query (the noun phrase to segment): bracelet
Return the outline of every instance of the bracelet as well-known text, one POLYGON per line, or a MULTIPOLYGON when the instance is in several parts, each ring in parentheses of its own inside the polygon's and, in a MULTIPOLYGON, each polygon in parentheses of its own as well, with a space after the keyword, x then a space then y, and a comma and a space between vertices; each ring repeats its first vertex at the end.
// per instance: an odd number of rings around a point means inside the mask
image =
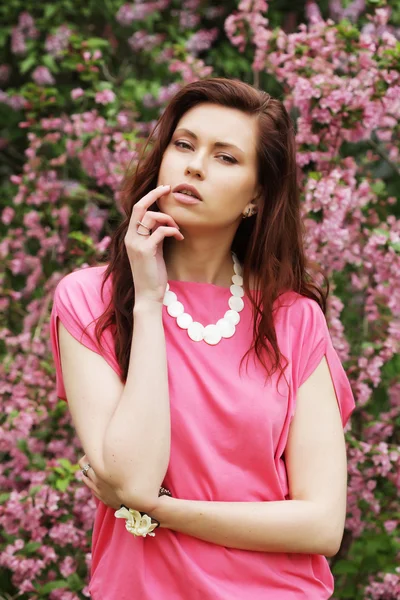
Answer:
MULTIPOLYGON (((122 518, 126 520, 125 526, 128 532, 137 537, 155 536, 154 530, 158 527, 160 527, 160 522, 146 513, 131 509, 122 504, 121 505, 120 509, 113 514, 117 518, 122 518)), ((167 495, 172 497, 171 493, 167 488, 161 487, 160 488, 158 496, 167 495)))

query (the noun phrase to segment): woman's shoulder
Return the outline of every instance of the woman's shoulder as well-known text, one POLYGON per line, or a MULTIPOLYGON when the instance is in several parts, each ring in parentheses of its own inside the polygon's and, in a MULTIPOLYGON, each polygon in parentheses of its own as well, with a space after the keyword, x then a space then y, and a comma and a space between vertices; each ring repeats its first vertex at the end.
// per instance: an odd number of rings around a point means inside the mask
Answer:
MULTIPOLYGON (((317 305, 317 311, 320 305, 314 300, 295 291, 291 289, 283 289, 278 295, 274 303, 282 307, 289 308, 293 306, 297 308, 302 307, 307 307, 315 308, 317 305)), ((259 277, 255 274, 251 274, 249 280, 249 286, 250 290, 259 292, 261 289, 261 283, 259 277)))
MULTIPOLYGON (((287 289, 281 291, 275 300, 273 305, 276 318, 278 319, 278 315, 287 322, 288 319, 298 325, 300 324, 309 325, 319 323, 324 326, 325 320, 325 316, 319 303, 314 299, 299 293, 291 289, 287 289)), ((261 288, 259 278, 251 274, 249 283, 250 285, 250 290, 258 292, 261 288)))
POLYGON ((54 298, 55 303, 61 306, 68 307, 75 311, 82 310, 86 307, 91 312, 98 307, 103 307, 105 302, 108 301, 110 292, 110 279, 107 280, 102 295, 101 291, 107 264, 101 264, 94 266, 81 268, 71 272, 63 276, 58 283, 55 289, 54 298))
POLYGON ((95 285, 103 281, 103 277, 107 267, 107 264, 103 263, 95 266, 86 266, 77 269, 64 275, 59 281, 56 288, 76 287, 80 287, 88 285, 95 285))

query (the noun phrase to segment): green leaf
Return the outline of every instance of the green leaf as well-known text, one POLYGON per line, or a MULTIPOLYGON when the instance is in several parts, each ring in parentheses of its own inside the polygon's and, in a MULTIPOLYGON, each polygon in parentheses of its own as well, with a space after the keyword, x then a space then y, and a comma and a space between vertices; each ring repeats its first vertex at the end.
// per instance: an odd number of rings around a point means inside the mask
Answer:
POLYGON ((400 253, 400 242, 389 242, 389 246, 393 248, 396 252, 400 253))
POLYGON ((108 41, 101 38, 93 37, 85 41, 87 47, 91 49, 104 48, 109 47, 109 43, 108 41))
POLYGON ((26 439, 18 439, 16 444, 18 449, 26 453, 28 452, 28 443, 26 439))
POLYGON ((58 461, 59 464, 61 464, 61 466, 65 468, 65 470, 69 472, 69 473, 73 473, 79 469, 79 466, 74 465, 67 459, 63 458, 59 458, 58 461))
POLYGON ((377 180, 379 181, 376 181, 371 184, 371 188, 374 193, 378 195, 382 194, 385 191, 386 187, 385 183, 383 181, 377 180))
POLYGON ((352 562, 350 562, 346 560, 339 560, 334 566, 333 571, 335 575, 355 575, 357 574, 360 566, 352 562))
POLYGON ((59 73, 60 70, 54 59, 51 55, 47 54, 42 57, 42 61, 45 66, 48 67, 49 70, 54 73, 59 73))
POLYGON ((0 494, 0 505, 5 504, 9 498, 11 494, 12 493, 6 492, 5 492, 0 494))
POLYGON ((67 588, 68 588, 68 582, 64 580, 55 580, 57 581, 52 581, 47 583, 36 591, 43 597, 47 595, 52 591, 56 589, 67 588))
POLYGON ((8 38, 11 33, 11 27, 8 27, 2 26, 0 30, 0 46, 2 47, 5 45, 8 38))
POLYGON ((29 495, 33 496, 42 489, 42 485, 35 485, 37 486, 33 486, 29 491, 29 495))
POLYGON ((56 481, 55 485, 56 489, 57 489, 62 492, 65 492, 70 484, 70 480, 68 479, 60 479, 56 481))
POLYGON ((373 234, 383 236, 387 239, 389 236, 389 232, 383 229, 379 228, 376 228, 372 230, 372 232, 373 234))
POLYGON ((36 550, 42 546, 42 543, 40 542, 29 542, 20 550, 21 554, 32 554, 37 551, 36 550))
POLYGON ((69 587, 70 590, 71 588, 71 591, 77 591, 75 592, 82 590, 84 586, 85 585, 83 580, 81 579, 77 573, 72 573, 67 579, 69 587))
POLYGON ((20 70, 21 74, 25 74, 28 71, 37 63, 37 59, 35 55, 31 54, 21 62, 20 66, 20 70))
POLYGON ((94 248, 94 244, 92 239, 87 235, 82 233, 83 232, 76 231, 78 232, 71 232, 68 236, 68 238, 73 239, 74 239, 89 247, 90 248, 94 248))
POLYGON ((50 4, 46 5, 44 12, 44 16, 49 19, 53 17, 57 12, 59 9, 60 8, 58 4, 54 3, 56 4, 50 4))

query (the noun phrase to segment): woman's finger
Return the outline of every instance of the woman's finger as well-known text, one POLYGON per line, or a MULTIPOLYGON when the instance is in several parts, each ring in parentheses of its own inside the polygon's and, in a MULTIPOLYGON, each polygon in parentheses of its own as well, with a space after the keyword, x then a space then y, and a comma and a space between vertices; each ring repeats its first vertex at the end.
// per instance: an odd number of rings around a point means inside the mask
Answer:
POLYGON ((181 232, 177 229, 172 227, 168 227, 160 226, 151 234, 148 239, 156 246, 166 237, 175 237, 179 240, 185 239, 181 232))
POLYGON ((84 456, 79 459, 78 464, 81 469, 89 462, 87 458, 86 453, 84 456))
MULTIPOLYGON (((141 221, 142 224, 149 229, 152 230, 156 224, 162 224, 179 229, 179 227, 175 221, 171 216, 166 214, 153 211, 147 211, 141 221)), ((136 226, 136 233, 137 231, 139 226, 136 226)))
MULTIPOLYGON (((84 480, 96 478, 96 476, 92 467, 91 467, 87 470, 87 474, 85 476, 82 472, 83 478, 84 480)), ((85 454, 80 460, 79 458, 78 464, 81 470, 90 462, 85 454)))
POLYGON ((132 212, 131 220, 134 219, 135 221, 142 220, 142 218, 148 209, 153 204, 163 195, 170 191, 170 186, 169 185, 165 186, 159 186, 151 191, 140 199, 133 207, 132 212))

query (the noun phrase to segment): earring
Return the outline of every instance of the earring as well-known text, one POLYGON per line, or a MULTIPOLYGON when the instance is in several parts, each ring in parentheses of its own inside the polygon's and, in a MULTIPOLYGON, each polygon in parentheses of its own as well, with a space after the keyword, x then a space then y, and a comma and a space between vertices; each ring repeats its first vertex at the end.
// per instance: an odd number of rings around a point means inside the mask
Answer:
POLYGON ((242 216, 243 219, 247 218, 255 214, 255 210, 251 207, 250 206, 242 216))

